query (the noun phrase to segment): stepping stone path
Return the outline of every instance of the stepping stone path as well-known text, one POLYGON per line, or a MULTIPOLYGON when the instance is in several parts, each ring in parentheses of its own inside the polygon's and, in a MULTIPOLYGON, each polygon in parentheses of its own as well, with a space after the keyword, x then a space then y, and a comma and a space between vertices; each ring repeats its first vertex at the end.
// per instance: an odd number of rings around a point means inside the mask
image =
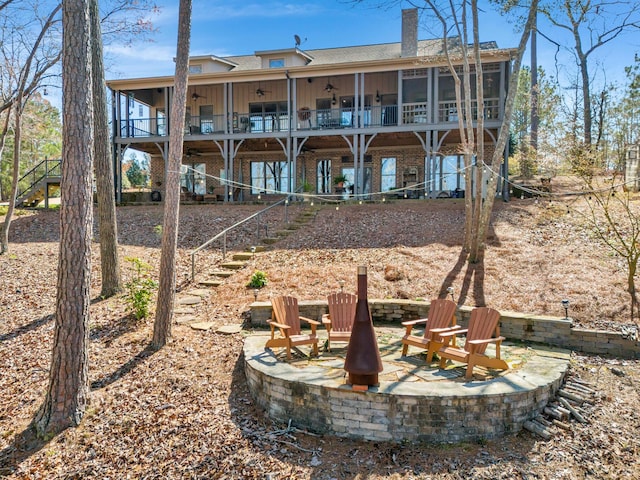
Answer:
MULTIPOLYGON (((196 330, 207 331, 215 327, 215 323, 204 320, 198 316, 200 310, 197 306, 204 299, 208 299, 212 294, 212 289, 224 284, 224 280, 243 268, 255 258, 255 254, 266 251, 265 245, 271 245, 290 234, 307 222, 315 219, 317 211, 304 210, 299 216, 278 232, 276 238, 265 238, 261 240, 264 245, 253 246, 253 252, 248 248, 243 252, 237 252, 233 254, 231 260, 220 264, 216 270, 209 273, 209 279, 197 281, 199 288, 195 288, 188 291, 179 293, 175 301, 176 307, 173 312, 175 316, 175 323, 181 325, 187 325, 196 330)), ((241 333, 242 327, 238 324, 220 326, 216 329, 216 333, 229 334, 241 333)))

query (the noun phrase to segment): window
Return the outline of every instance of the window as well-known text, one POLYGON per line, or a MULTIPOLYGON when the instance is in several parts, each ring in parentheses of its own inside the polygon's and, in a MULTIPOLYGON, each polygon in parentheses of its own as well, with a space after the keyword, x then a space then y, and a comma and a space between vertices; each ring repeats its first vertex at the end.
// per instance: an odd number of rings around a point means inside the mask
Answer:
POLYGON ((332 104, 332 99, 328 98, 320 98, 316 100, 316 107, 317 125, 321 127, 331 126, 332 118, 332 110, 331 112, 332 104))
POLYGON ((181 165, 180 179, 181 191, 184 193, 190 193, 200 195, 204 195, 206 192, 206 171, 204 163, 194 163, 187 165, 181 165))
POLYGON ((387 191, 392 190, 396 188, 396 158, 394 157, 381 158, 381 191, 387 191))
POLYGON ((285 62, 283 58, 280 58, 276 59, 270 59, 269 62, 269 68, 280 68, 285 67, 285 62))
MULTIPOLYGON (((355 126, 355 96, 340 96, 340 124, 343 126, 355 126)), ((363 125, 369 125, 371 122, 371 111, 372 95, 365 95, 364 100, 364 118, 362 119, 363 125)))
POLYGON ((326 159, 324 160, 319 160, 317 166, 317 192, 320 194, 327 193, 331 193, 332 178, 331 177, 331 160, 326 159))
POLYGON ((251 193, 256 194, 263 193, 270 194, 287 193, 289 190, 289 170, 287 161, 277 161, 267 162, 255 161, 251 163, 251 184, 252 188, 251 193))
POLYGON ((165 136, 167 134, 166 129, 166 121, 165 119, 166 117, 164 108, 158 108, 156 111, 157 133, 157 135, 161 136, 165 136))
POLYGON ((213 122, 213 105, 202 105, 199 107, 200 123, 200 128, 202 134, 211 133, 215 130, 213 122))
POLYGON ((196 64, 198 65, 190 65, 189 68, 189 73, 192 74, 198 74, 202 73, 202 65, 200 64, 196 64))
POLYGON ((253 103, 249 104, 250 120, 250 127, 252 132, 261 132, 286 131, 288 127, 288 106, 286 101, 277 102, 253 103))

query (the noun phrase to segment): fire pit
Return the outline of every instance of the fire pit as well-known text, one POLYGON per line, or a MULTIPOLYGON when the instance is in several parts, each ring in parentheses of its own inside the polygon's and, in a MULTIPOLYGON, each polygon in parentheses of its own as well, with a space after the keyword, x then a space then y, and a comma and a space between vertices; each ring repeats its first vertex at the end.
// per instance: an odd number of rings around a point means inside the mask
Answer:
POLYGON ((332 352, 322 352, 317 359, 298 354, 289 364, 263 348, 267 337, 258 334, 247 337, 244 346, 245 372, 249 389, 255 401, 276 421, 319 433, 366 440, 446 442, 475 441, 494 438, 521 430, 525 421, 535 417, 544 407, 560 386, 569 363, 569 351, 547 347, 524 347, 506 342, 502 348, 502 354, 512 368, 506 372, 491 372, 482 380, 464 381, 464 367, 439 370, 436 362, 426 366, 423 353, 401 357, 401 339, 404 328, 375 328, 383 369, 379 374, 378 386, 370 386, 364 391, 354 391, 347 381, 345 370, 346 348, 332 348, 332 352))

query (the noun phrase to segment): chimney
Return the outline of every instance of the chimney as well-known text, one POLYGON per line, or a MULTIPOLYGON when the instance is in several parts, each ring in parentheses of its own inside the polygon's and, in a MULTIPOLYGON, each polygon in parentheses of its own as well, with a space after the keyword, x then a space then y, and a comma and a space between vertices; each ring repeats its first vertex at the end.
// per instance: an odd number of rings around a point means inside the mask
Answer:
POLYGON ((401 52, 401 57, 413 57, 417 56, 418 36, 418 8, 413 8, 411 9, 402 9, 402 29, 401 52))

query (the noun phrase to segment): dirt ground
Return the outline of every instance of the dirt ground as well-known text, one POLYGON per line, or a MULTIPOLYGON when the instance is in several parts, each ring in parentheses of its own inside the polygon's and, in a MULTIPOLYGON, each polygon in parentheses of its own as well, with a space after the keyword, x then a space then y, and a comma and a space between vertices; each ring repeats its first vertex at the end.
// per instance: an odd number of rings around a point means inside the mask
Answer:
MULTIPOLYGON (((259 292, 259 301, 287 292, 301 299, 320 299, 340 287, 354 291, 357 265, 369 266, 369 298, 434 298, 453 286, 455 299, 463 305, 486 305, 501 309, 564 317, 561 299, 570 299, 569 316, 581 327, 618 330, 630 322, 624 261, 599 244, 575 214, 576 199, 529 199, 497 203, 484 262, 469 267, 460 257, 464 215, 462 200, 398 201, 386 203, 316 207, 313 220, 279 241, 227 280, 197 307, 197 317, 221 325, 244 324, 243 334, 225 335, 174 324, 172 343, 158 352, 149 351, 153 318, 137 322, 127 312, 122 296, 101 301, 99 250, 96 243, 93 254, 90 360, 91 403, 81 424, 44 443, 34 438, 27 426, 45 396, 54 323, 59 222, 58 211, 29 212, 13 219, 10 252, 0 258, 0 476, 19 479, 85 478, 194 479, 576 479, 640 478, 640 361, 573 353, 569 375, 589 382, 598 392, 596 402, 587 407, 590 424, 571 423, 571 430, 558 429, 548 442, 527 432, 476 444, 428 444, 361 442, 316 435, 273 423, 252 403, 243 374, 242 340, 252 330, 246 316, 254 294, 244 286, 255 269, 266 272, 269 284, 259 292)), ((191 250, 228 226, 261 208, 255 205, 185 205, 180 211, 178 282, 182 292, 190 288, 191 250)), ((118 207, 121 255, 143 259, 158 271, 162 207, 152 206, 118 207)), ((260 222, 252 221, 228 239, 228 250, 243 249, 284 228, 285 208, 275 208, 260 222)), ((205 279, 221 258, 221 244, 196 255, 196 277, 205 279)), ((289 205, 285 216, 291 223, 309 205, 289 205)), ((123 260, 124 276, 131 279, 131 265, 123 260)))

